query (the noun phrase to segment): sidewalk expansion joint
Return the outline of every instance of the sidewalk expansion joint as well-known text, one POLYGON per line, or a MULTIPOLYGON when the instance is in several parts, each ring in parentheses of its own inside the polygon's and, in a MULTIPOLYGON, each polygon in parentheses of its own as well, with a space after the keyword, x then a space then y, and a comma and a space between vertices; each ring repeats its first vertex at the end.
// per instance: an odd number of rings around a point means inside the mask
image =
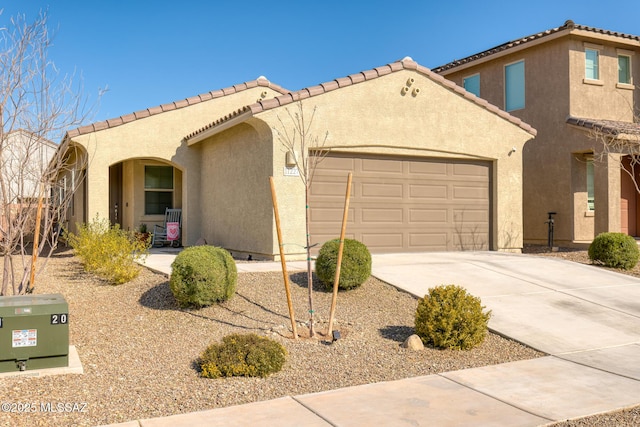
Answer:
POLYGON ((529 414, 533 416, 547 420, 550 422, 558 421, 536 413, 530 410, 523 408, 499 398, 486 392, 481 391, 474 388, 469 385, 462 382, 457 381, 451 378, 445 376, 446 373, 438 373, 437 375, 445 379, 468 389, 502 403, 518 410, 529 414))
MULTIPOLYGON (((560 355, 552 355, 550 356, 561 360, 575 364, 581 366, 593 369, 601 372, 619 377, 624 378, 635 381, 635 382, 639 382, 638 378, 631 376, 622 374, 608 370, 603 368, 597 367, 590 365, 585 362, 581 362, 565 358, 560 355)), ((563 355, 577 354, 582 352, 573 352, 571 353, 563 353, 563 355)), ((587 352, 592 350, 586 350, 587 352)))
POLYGON ((334 427, 340 427, 336 424, 335 424, 325 417, 310 407, 299 400, 294 396, 290 396, 293 400, 306 409, 330 425, 334 427))

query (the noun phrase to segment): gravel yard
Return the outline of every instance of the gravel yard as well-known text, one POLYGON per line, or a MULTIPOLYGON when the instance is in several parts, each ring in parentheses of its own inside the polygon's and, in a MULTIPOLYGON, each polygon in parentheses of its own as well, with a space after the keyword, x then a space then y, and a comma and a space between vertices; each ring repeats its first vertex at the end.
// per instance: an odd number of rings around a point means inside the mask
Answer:
MULTIPOLYGON (((236 296, 223 304, 198 310, 181 310, 175 304, 166 276, 142 269, 139 277, 128 284, 112 287, 84 272, 70 250, 64 250, 50 259, 45 275, 41 276, 36 293, 63 293, 70 306, 70 342, 77 347, 85 374, 34 378, 16 377, 0 380, 1 402, 36 404, 79 404, 72 413, 0 413, 0 425, 99 425, 201 410, 361 384, 443 372, 538 357, 543 354, 491 333, 480 347, 466 352, 445 351, 426 348, 423 352, 414 352, 400 348, 400 343, 413 332, 413 318, 417 302, 415 298, 372 277, 360 289, 339 293, 335 326, 343 337, 332 345, 322 339, 290 339, 290 322, 280 273, 240 273, 236 296), (284 370, 265 379, 233 378, 214 380, 200 378, 194 364, 202 350, 210 343, 234 332, 252 332, 273 337, 285 345, 289 353, 284 370)), ((557 427, 610 426, 640 426, 640 406, 620 411, 553 424, 557 427)), ((292 291, 298 323, 307 321, 306 275, 292 274, 292 291)), ((561 258, 590 265, 586 251, 564 249, 550 253, 544 247, 528 246, 525 253, 561 258)), ((318 290, 314 293, 318 332, 326 331, 331 294, 318 290)), ((632 270, 623 273, 640 277, 640 265, 632 270)), ((298 326, 299 334, 307 330, 305 326, 298 326)))
MULTIPOLYGON (((50 259, 46 273, 40 277, 36 293, 62 293, 69 303, 70 321, 70 343, 76 346, 85 374, 43 377, 14 377, 0 380, 2 402, 35 404, 38 409, 41 403, 87 403, 83 413, 0 413, 0 425, 98 425, 202 410, 374 382, 385 381, 539 357, 543 354, 491 333, 482 345, 470 351, 443 351, 428 348, 419 353, 400 348, 401 341, 413 333, 413 319, 417 302, 415 298, 372 277, 357 290, 339 293, 334 329, 340 330, 342 338, 332 345, 321 339, 290 340, 290 324, 281 273, 241 273, 239 277, 236 295, 223 304, 199 310, 180 310, 175 303, 166 276, 143 269, 139 277, 130 283, 116 287, 110 286, 83 272, 77 260, 68 249, 50 259), (253 332, 273 337, 285 345, 288 351, 287 363, 282 371, 265 379, 240 377, 215 380, 200 378, 193 364, 207 345, 235 332, 253 332)), ((293 274, 292 292, 296 315, 300 323, 307 320, 307 294, 305 274, 293 274)), ((318 332, 326 331, 331 294, 319 290, 314 293, 318 332)))

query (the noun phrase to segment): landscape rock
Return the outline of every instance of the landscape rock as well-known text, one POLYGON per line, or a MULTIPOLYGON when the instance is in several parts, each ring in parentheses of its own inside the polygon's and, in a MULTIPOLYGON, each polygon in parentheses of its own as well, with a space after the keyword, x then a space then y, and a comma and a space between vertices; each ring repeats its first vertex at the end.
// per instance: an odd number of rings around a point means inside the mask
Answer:
POLYGON ((410 336, 402 343, 401 348, 406 348, 415 351, 420 351, 424 349, 424 346, 419 336, 415 334, 414 334, 410 336))

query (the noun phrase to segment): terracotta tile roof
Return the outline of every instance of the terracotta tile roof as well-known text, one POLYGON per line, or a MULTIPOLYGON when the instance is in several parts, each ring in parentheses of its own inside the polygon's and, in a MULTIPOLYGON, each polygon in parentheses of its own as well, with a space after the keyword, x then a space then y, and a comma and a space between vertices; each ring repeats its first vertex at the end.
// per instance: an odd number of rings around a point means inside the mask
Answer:
POLYGON ((413 61, 410 57, 379 67, 364 71, 321 84, 285 94, 271 99, 267 99, 241 108, 215 121, 204 127, 193 132, 186 136, 186 141, 242 115, 254 115, 264 111, 283 106, 301 100, 322 94, 348 86, 360 83, 402 70, 414 70, 447 88, 518 126, 535 136, 537 132, 534 128, 520 119, 502 110, 483 99, 477 97, 463 88, 413 61))
POLYGON ((459 60, 455 60, 444 65, 433 68, 432 72, 440 73, 474 61, 492 55, 520 46, 533 41, 542 39, 549 36, 563 32, 569 33, 574 30, 579 30, 591 32, 597 34, 608 35, 630 40, 640 41, 640 36, 632 35, 576 24, 572 20, 567 20, 562 26, 534 34, 508 42, 479 53, 467 57, 459 60))
POLYGON ((110 119, 74 129, 68 132, 64 139, 71 138, 81 135, 119 126, 136 120, 178 109, 243 91, 255 87, 267 87, 285 95, 288 91, 280 86, 272 83, 264 77, 261 76, 255 80, 214 91, 209 92, 174 102, 152 107, 116 118, 110 119))
POLYGON ((606 133, 614 136, 621 135, 629 135, 640 136, 640 123, 627 122, 608 120, 581 118, 569 116, 566 121, 569 124, 600 132, 606 133))

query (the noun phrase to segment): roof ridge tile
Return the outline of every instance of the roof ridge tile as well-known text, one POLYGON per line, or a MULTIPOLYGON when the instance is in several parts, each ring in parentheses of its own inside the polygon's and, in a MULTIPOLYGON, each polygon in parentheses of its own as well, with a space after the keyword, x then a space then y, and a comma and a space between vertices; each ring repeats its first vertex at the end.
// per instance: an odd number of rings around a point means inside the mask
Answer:
POLYGON ((190 97, 180 100, 151 107, 133 112, 119 117, 111 118, 73 129, 68 131, 63 139, 74 137, 118 126, 140 119, 186 107, 242 91, 248 89, 260 86, 268 87, 277 92, 284 94, 289 92, 281 86, 272 83, 262 75, 254 80, 237 84, 233 86, 208 92, 190 97), (127 116, 127 119, 122 119, 127 116))
POLYGON ((454 60, 450 62, 437 67, 433 68, 434 72, 439 73, 494 54, 505 51, 523 44, 536 40, 564 31, 570 32, 574 29, 623 38, 633 40, 640 41, 640 36, 628 34, 576 24, 572 20, 568 20, 561 26, 557 27, 515 39, 493 47, 484 51, 479 52, 458 60, 454 60))

